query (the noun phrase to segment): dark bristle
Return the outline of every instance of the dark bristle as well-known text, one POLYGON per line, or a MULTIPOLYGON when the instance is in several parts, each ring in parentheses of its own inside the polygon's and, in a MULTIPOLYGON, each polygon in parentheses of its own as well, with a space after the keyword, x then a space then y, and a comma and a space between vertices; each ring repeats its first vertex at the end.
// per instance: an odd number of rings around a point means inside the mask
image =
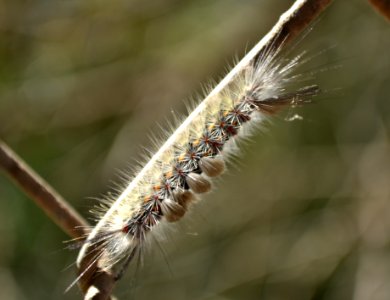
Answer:
POLYGON ((272 97, 261 100, 250 100, 257 108, 260 111, 267 114, 274 114, 287 106, 293 106, 291 107, 300 106, 313 102, 312 97, 317 96, 321 91, 318 85, 311 85, 313 86, 308 86, 297 90, 297 91, 284 94, 277 96, 272 97))

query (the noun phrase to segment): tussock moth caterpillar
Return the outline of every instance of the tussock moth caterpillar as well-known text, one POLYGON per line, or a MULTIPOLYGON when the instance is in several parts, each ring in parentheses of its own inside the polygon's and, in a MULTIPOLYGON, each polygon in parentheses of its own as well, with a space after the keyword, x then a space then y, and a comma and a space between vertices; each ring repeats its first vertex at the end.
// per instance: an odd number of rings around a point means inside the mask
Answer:
POLYGON ((289 85, 296 82, 297 76, 294 72, 297 66, 303 62, 303 54, 290 59, 285 58, 280 54, 287 37, 274 36, 274 42, 263 49, 263 40, 258 43, 187 117, 159 149, 145 164, 118 197, 109 201, 100 219, 87 238, 80 251, 77 262, 81 278, 95 264, 102 270, 110 272, 115 269, 117 278, 121 277, 129 262, 142 253, 150 237, 150 232, 154 230, 162 223, 176 222, 183 218, 196 200, 202 194, 210 191, 212 187, 212 179, 221 175, 225 169, 225 162, 231 151, 231 146, 236 140, 251 134, 253 128, 264 122, 284 108, 299 106, 310 102, 321 91, 317 85, 304 86, 294 90, 289 89, 289 85))

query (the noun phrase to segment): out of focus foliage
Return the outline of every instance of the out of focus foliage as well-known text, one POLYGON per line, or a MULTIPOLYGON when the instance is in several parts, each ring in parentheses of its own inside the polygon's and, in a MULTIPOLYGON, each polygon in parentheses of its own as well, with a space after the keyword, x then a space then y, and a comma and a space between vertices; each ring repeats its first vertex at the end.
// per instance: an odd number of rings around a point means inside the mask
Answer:
MULTIPOLYGON (((287 114, 300 113, 302 121, 287 122, 280 118, 246 145, 221 182, 166 239, 147 254, 144 265, 136 274, 130 269, 115 293, 121 299, 296 299, 322 299, 343 300, 390 299, 390 100, 390 25, 363 0, 335 1, 296 48, 307 49, 312 58, 302 70, 315 72, 315 81, 326 91, 317 104, 287 114)), ((0 0, 0 136, 85 216, 96 201, 92 199, 110 191, 111 182, 118 180, 118 171, 132 166, 141 157, 142 147, 150 148, 149 134, 159 136, 159 125, 172 120, 172 110, 185 114, 183 100, 202 92, 201 84, 221 77, 234 56, 240 57, 268 31, 291 1, 170 0, 148 1, 38 1, 0 0)), ((75 251, 64 250, 67 237, 16 187, 3 175, 0 179, 0 299, 82 299, 76 288, 63 296, 63 291, 74 278, 75 251)))

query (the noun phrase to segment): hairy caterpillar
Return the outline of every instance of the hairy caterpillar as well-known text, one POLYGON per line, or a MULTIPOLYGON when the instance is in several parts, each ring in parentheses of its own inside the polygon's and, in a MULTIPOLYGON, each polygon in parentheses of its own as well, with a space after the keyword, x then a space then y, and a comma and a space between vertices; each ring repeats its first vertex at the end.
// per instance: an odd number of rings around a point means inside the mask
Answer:
POLYGON ((117 271, 116 277, 120 278, 128 263, 137 255, 142 254, 151 232, 163 222, 169 223, 179 221, 191 207, 198 195, 210 191, 212 178, 221 175, 225 168, 225 161, 235 140, 251 133, 251 129, 262 123, 285 107, 292 107, 311 102, 312 98, 321 91, 316 84, 290 91, 289 84, 297 82, 296 67, 303 62, 303 54, 288 60, 280 55, 282 42, 278 44, 272 44, 263 51, 258 51, 264 47, 261 40, 206 98, 191 113, 129 183, 120 195, 108 204, 99 221, 87 238, 76 261, 82 277, 95 262, 100 270, 117 271), (88 255, 88 265, 83 262, 88 255))

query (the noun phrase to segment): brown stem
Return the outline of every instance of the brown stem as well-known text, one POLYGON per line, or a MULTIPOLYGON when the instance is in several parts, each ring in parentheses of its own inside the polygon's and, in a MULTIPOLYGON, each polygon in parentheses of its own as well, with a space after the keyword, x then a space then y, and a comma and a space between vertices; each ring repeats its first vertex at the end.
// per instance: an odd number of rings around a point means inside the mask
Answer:
MULTIPOLYGON (((20 187, 58 226, 72 238, 82 238, 86 236, 88 224, 55 190, 33 170, 4 143, 0 139, 0 166, 11 179, 20 186, 20 187)), ((91 275, 80 278, 79 284, 86 295, 86 299, 100 300, 109 299, 114 285, 115 280, 111 274, 102 271, 95 267, 91 275), (95 286, 98 292, 93 292, 90 286, 95 286)))
POLYGON ((322 11, 326 9, 328 5, 330 5, 333 0, 296 0, 294 4, 284 13, 281 16, 270 32, 263 38, 264 42, 263 47, 258 52, 255 58, 259 57, 272 48, 277 49, 284 46, 293 40, 309 26, 312 21, 316 19, 322 11))
POLYGON ((390 21, 390 0, 368 0, 371 4, 371 5, 375 7, 377 11, 387 18, 388 21, 390 21))
POLYGON ((36 173, 2 141, 0 139, 0 166, 9 176, 14 182, 18 184, 21 188, 49 217, 53 221, 65 232, 72 238, 79 238, 85 236, 85 228, 89 225, 63 198, 43 179, 36 173))

